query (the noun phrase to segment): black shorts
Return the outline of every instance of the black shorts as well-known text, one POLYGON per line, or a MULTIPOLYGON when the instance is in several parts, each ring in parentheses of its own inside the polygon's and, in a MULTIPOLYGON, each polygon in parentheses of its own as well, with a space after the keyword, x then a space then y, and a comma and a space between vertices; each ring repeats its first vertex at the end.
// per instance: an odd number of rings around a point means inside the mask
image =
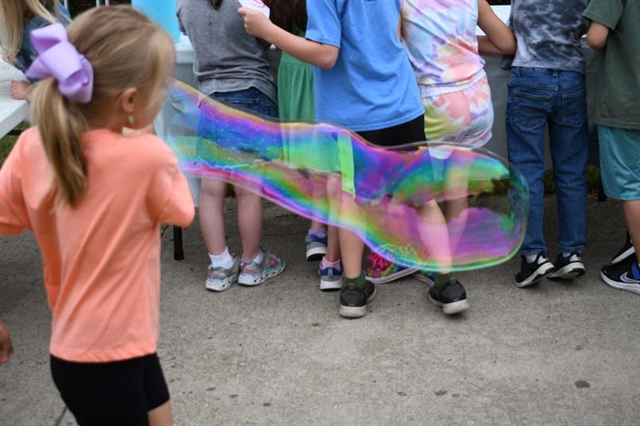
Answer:
POLYGON ((425 141, 426 139, 424 131, 424 115, 420 115, 414 119, 396 126, 377 130, 365 131, 357 132, 360 136, 372 144, 384 147, 393 147, 406 144, 425 141))
POLYGON ((169 401, 169 394, 157 354, 121 361, 102 363, 83 363, 69 362, 51 355, 51 369, 54 382, 65 404, 75 417, 80 426, 89 425, 149 425, 148 412, 169 401))
POLYGON ((424 116, 420 115, 414 119, 396 126, 377 130, 356 132, 359 136, 371 144, 385 149, 372 150, 368 155, 354 155, 354 166, 356 201, 362 203, 375 202, 385 198, 393 198, 406 204, 418 206, 433 198, 433 190, 425 184, 432 182, 432 176, 431 158, 428 151, 416 149, 415 145, 403 146, 409 144, 425 141, 424 126, 424 116), (404 170, 406 165, 416 161, 423 166, 418 169, 410 169, 404 170), (417 194, 404 194, 406 188, 418 190, 417 194), (385 159, 377 162, 375 156, 381 156, 385 159))

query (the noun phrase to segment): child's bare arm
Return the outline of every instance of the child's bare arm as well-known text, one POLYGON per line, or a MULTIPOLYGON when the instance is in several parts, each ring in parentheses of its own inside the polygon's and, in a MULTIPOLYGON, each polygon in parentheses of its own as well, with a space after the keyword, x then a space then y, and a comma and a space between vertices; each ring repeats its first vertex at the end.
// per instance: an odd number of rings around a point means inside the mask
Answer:
POLYGON ((587 42, 589 46, 595 50, 600 50, 605 47, 607 38, 609 33, 609 28, 597 22, 592 21, 589 27, 586 37, 587 42))
POLYGON ((250 34, 263 39, 271 43, 283 51, 300 60, 324 69, 329 69, 333 67, 337 59, 339 51, 337 47, 331 45, 319 43, 297 36, 286 31, 275 25, 265 16, 259 12, 248 8, 242 7, 238 11, 245 21, 245 29, 250 34))
POLYGON ((478 37, 479 49, 481 53, 490 54, 514 54, 516 50, 516 40, 510 28, 506 26, 494 12, 486 0, 478 0, 479 15, 478 18, 478 26, 485 32, 486 36, 482 36, 478 37))

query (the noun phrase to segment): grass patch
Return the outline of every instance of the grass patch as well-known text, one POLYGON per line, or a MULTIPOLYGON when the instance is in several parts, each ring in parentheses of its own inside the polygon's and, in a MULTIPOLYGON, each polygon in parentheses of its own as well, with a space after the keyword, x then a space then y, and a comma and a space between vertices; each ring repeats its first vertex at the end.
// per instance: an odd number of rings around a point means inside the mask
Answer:
MULTIPOLYGON (((14 145, 18 138, 18 136, 8 135, 0 139, 0 167, 1 167, 14 145)), ((29 123, 23 122, 16 127, 16 130, 23 130, 29 128, 29 123)))

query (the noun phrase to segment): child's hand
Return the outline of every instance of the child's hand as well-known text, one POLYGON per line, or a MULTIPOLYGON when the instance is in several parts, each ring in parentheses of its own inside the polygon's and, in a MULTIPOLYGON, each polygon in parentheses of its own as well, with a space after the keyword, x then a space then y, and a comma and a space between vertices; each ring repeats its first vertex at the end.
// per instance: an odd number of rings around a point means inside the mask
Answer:
POLYGON ((245 25, 245 30, 250 34, 256 37, 268 40, 267 36, 270 26, 273 25, 269 19, 261 12, 245 7, 238 8, 238 14, 244 19, 245 25))
POLYGON ((10 87, 10 94, 13 99, 20 100, 28 100, 32 89, 31 84, 27 81, 12 80, 10 87))
POLYGON ((8 329, 4 323, 0 321, 0 365, 7 364, 10 358, 13 353, 13 347, 11 337, 8 329))

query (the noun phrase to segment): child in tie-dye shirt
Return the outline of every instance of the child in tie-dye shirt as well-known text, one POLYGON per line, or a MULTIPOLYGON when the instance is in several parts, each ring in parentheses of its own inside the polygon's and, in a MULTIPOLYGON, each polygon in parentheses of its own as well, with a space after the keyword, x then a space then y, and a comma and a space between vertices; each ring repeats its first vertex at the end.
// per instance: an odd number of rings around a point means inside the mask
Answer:
MULTIPOLYGON (((479 54, 479 47, 488 53, 515 53, 515 39, 510 29, 498 18, 485 0, 404 0, 402 14, 402 37, 419 85, 425 112, 424 128, 427 141, 457 143, 473 148, 482 146, 490 139, 494 116, 488 80, 483 68, 484 61, 479 54), (479 41, 476 35, 476 26, 480 26, 487 36, 479 41)), ((452 247, 456 246, 464 227, 464 215, 468 205, 466 194, 448 193, 444 205, 445 216, 448 222, 452 247), (451 222, 454 217, 456 226, 451 222)), ((413 276, 430 284, 451 278, 446 274, 435 274, 420 271, 413 276)), ((461 185, 466 185, 467 176, 462 175, 458 169, 455 174, 445 171, 447 183, 452 183, 451 188, 459 187, 456 182, 464 181, 461 185)), ((443 151, 441 155, 445 157, 451 154, 443 151)))

